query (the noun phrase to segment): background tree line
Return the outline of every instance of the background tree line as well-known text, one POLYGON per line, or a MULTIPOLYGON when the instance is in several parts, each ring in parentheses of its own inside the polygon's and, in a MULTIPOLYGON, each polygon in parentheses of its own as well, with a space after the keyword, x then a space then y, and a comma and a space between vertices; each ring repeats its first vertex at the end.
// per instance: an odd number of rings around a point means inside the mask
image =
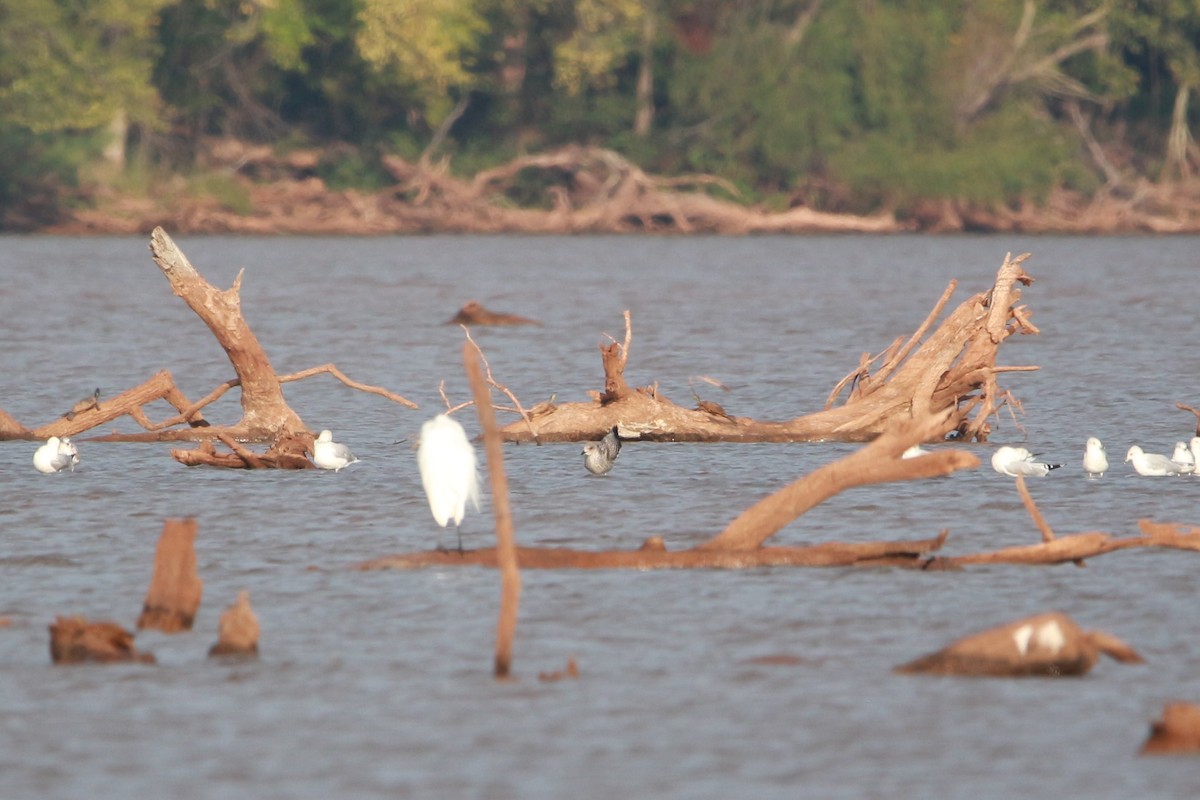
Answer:
POLYGON ((890 207, 903 215, 921 200, 947 198, 987 204, 1036 202, 1055 186, 1084 192, 1127 191, 1137 181, 1187 179, 1200 157, 1189 131, 1191 89, 1200 86, 1200 0, 383 0, 0 0, 0 213, 7 228, 47 223, 87 185, 146 191, 165 174, 192 176, 205 141, 226 136, 287 148, 320 147, 319 175, 334 187, 378 188, 390 181, 377 165, 379 154, 450 153, 454 170, 468 174, 522 153, 576 141, 614 148, 652 172, 711 172, 732 181, 748 200, 858 212, 890 207))

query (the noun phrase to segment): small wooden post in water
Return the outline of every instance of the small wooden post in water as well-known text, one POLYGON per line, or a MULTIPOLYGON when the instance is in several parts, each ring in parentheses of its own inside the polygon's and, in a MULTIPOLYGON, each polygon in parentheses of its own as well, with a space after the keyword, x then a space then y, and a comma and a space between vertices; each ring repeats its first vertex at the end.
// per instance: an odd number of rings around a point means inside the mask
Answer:
POLYGON ((137 625, 138 629, 157 628, 167 633, 172 633, 191 629, 203 593, 203 584, 197 575, 194 543, 197 527, 196 518, 167 518, 157 546, 152 578, 137 625))
POLYGON ((252 657, 257 656, 260 631, 258 620, 250 604, 248 590, 241 590, 238 595, 236 601, 225 609, 220 618, 218 629, 219 640, 209 651, 209 657, 230 655, 252 657))
POLYGON ((507 492, 507 483, 503 465, 502 442, 495 420, 488 388, 483 376, 475 350, 468 340, 463 347, 464 365, 472 390, 483 433, 496 527, 497 545, 497 561, 501 577, 501 596, 494 670, 495 678, 509 677, 512 655, 512 646, 517 619, 521 585, 507 492))

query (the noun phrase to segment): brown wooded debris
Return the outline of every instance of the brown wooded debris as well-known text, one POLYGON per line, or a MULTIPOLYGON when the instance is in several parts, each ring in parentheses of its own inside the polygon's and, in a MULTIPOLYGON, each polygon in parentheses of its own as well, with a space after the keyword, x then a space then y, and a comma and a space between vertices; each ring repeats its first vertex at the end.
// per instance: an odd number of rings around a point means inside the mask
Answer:
POLYGON ((223 656, 257 656, 260 633, 259 622, 250 604, 248 590, 241 590, 238 595, 236 601, 225 609, 220 618, 218 628, 218 642, 211 647, 208 654, 210 657, 223 656))
POLYGON ((471 300, 462 306, 455 316, 448 320, 444 324, 458 324, 472 326, 512 326, 531 325, 538 326, 542 324, 536 320, 510 313, 496 312, 491 311, 475 300, 471 300))
POLYGON ((570 657, 564 670, 556 670, 549 672, 539 672, 538 676, 538 680, 544 682, 556 682, 565 679, 578 679, 580 674, 575 657, 570 657))
POLYGON ((604 378, 603 391, 590 391, 591 402, 560 403, 549 414, 510 423, 501 430, 507 442, 597 440, 615 425, 620 427, 622 438, 655 441, 797 442, 802 441, 871 441, 896 421, 929 414, 944 415, 942 428, 931 432, 927 441, 940 441, 950 433, 963 441, 987 441, 993 416, 1006 404, 1017 405, 1010 392, 998 384, 1000 374, 1036 370, 1036 366, 1008 366, 997 363, 1000 346, 1013 335, 1038 335, 1029 310, 1020 304, 1021 288, 1035 282, 1023 269, 1028 253, 1014 257, 1008 253, 989 291, 974 294, 938 322, 958 282, 951 281, 925 319, 911 335, 899 337, 876 356, 864 352, 855 368, 832 388, 824 409, 785 421, 763 421, 728 414, 720 404, 698 399, 697 408, 683 408, 660 393, 656 385, 634 389, 626 379, 632 334, 627 311, 624 342, 613 340, 599 345, 604 378))
POLYGON ((203 584, 197 573, 194 547, 197 525, 195 518, 167 518, 157 545, 152 578, 137 625, 137 629, 156 628, 168 633, 190 630, 202 598, 203 584))
POLYGON ((139 653, 134 646, 134 635, 124 629, 119 624, 110 621, 90 622, 82 616, 58 617, 55 623, 49 625, 51 658, 54 664, 69 664, 73 663, 131 661, 142 663, 156 663, 152 653, 139 653))
POLYGON ((1156 755, 1190 753, 1200 753, 1200 705, 1183 702, 1173 702, 1167 704, 1164 708, 1161 720, 1152 723, 1150 735, 1140 750, 1140 755, 1156 755))
POLYGON ((501 580, 501 593, 494 664, 494 677, 504 679, 510 675, 513 643, 516 628, 521 588, 521 581, 509 502, 506 474, 503 461, 503 448, 492 406, 489 384, 485 378, 480 364, 482 357, 471 341, 463 343, 463 357, 464 367, 470 384, 482 430, 495 524, 497 564, 501 580))
POLYGON ((245 468, 303 468, 312 466, 290 439, 312 435, 283 398, 281 384, 327 373, 353 389, 379 395, 393 402, 415 409, 416 404, 388 390, 352 380, 331 363, 287 375, 276 374, 261 344, 242 315, 240 300, 241 272, 229 289, 219 290, 204 279, 161 226, 151 233, 150 248, 154 260, 174 291, 204 323, 227 355, 236 377, 226 381, 198 401, 192 401, 179 389, 170 373, 164 369, 140 385, 99 402, 99 391, 75 404, 69 412, 31 431, 0 409, 0 439, 46 439, 52 436, 74 436, 127 415, 143 429, 140 433, 109 433, 94 439, 100 441, 224 441, 234 454, 217 454, 211 445, 194 451, 174 451, 173 456, 184 464, 245 468), (233 388, 240 388, 242 419, 230 425, 211 425, 200 412, 233 388), (152 422, 144 407, 159 400, 167 401, 178 413, 165 419, 152 422), (241 441, 271 442, 273 446, 263 455, 242 448, 241 441))
POLYGON ((1066 614, 1053 612, 1028 617, 967 636, 941 650, 895 668, 895 672, 969 676, 1014 677, 1043 676, 1080 676, 1087 673, 1103 654, 1125 663, 1142 663, 1143 659, 1130 647, 1115 637, 1099 631, 1084 631, 1066 614))

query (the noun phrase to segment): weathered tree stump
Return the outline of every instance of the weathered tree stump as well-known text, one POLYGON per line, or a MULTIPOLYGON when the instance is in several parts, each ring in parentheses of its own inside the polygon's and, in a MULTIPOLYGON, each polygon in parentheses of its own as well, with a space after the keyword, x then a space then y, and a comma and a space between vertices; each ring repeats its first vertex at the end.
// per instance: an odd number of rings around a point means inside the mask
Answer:
POLYGON ((1130 647, 1111 635, 1097 631, 1084 631, 1064 613, 1048 613, 1022 619, 968 636, 939 651, 895 668, 899 673, 923 673, 945 675, 1006 677, 1045 676, 1078 676, 1086 674, 1103 654, 1125 663, 1142 663, 1143 659, 1130 647))
POLYGON ((208 657, 231 656, 239 656, 252 657, 257 656, 260 633, 259 622, 250 604, 248 591, 243 590, 238 593, 236 601, 224 610, 219 620, 218 633, 218 641, 209 650, 208 657))
POLYGON ((197 524, 194 518, 166 519, 157 545, 152 578, 137 625, 137 629, 156 628, 168 633, 190 630, 203 593, 203 584, 197 574, 194 546, 197 524))
POLYGON ((155 663, 155 657, 149 653, 138 653, 133 643, 134 635, 112 621, 90 622, 82 616, 65 617, 59 616, 55 622, 49 626, 50 638, 50 654, 54 664, 66 664, 96 662, 102 663, 124 661, 131 661, 143 663, 155 663))
POLYGON ((1140 755, 1159 755, 1189 753, 1200 753, 1200 705, 1183 702, 1173 702, 1166 705, 1163 711, 1162 720, 1153 723, 1149 737, 1141 749, 1140 755))

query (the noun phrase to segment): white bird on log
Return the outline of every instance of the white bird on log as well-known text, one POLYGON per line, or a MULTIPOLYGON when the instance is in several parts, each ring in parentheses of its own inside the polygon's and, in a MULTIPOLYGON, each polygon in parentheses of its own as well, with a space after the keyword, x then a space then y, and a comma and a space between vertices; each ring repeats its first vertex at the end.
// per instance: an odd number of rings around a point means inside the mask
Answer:
POLYGON ((621 448, 621 443, 617 433, 618 427, 614 426, 599 442, 585 442, 581 452, 584 457, 584 466, 591 473, 597 475, 607 474, 612 468, 621 448))
POLYGON ((1086 443, 1083 461, 1083 469, 1091 476, 1101 476, 1108 470, 1109 464, 1104 446, 1097 437, 1090 437, 1086 443))
POLYGON ((1125 462, 1132 462, 1135 470, 1141 476, 1157 476, 1178 475, 1183 473, 1183 468, 1166 456, 1161 454, 1145 453, 1139 445, 1134 445, 1129 448, 1125 462))
POLYGON ((33 463, 38 471, 48 474, 59 472, 69 469, 73 471, 74 467, 79 461, 77 449, 68 438, 61 439, 56 436, 52 436, 34 452, 33 463))
MULTIPOLYGON (((458 539, 459 551, 462 552, 461 525, 468 500, 479 511, 479 491, 476 453, 462 426, 447 415, 440 414, 422 424, 417 459, 423 487, 435 521, 444 529, 453 518, 458 539)), ((441 534, 439 530, 437 549, 442 551, 441 534)))
POLYGON ((1187 443, 1181 441, 1176 443, 1171 460, 1182 467, 1185 474, 1190 474, 1194 472, 1196 467, 1196 462, 1194 457, 1191 452, 1187 443))
POLYGON ((345 444, 333 442, 331 430, 323 430, 314 442, 312 447, 313 463, 323 469, 338 471, 348 465, 359 461, 345 444))
POLYGON ((991 461, 993 468, 999 473, 1010 476, 1044 476, 1052 470, 1060 468, 1062 464, 1052 464, 1035 461, 1033 455, 1028 449, 1008 446, 1000 446, 992 456, 991 461))

